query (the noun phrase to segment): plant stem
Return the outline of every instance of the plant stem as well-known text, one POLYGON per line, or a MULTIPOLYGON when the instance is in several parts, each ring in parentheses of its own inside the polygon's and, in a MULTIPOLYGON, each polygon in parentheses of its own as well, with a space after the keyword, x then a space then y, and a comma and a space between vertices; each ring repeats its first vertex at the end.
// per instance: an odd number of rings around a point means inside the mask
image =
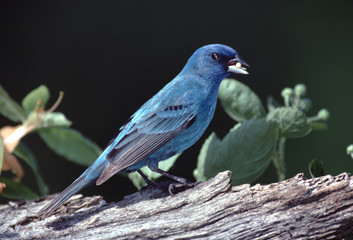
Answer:
POLYGON ((272 159, 277 172, 278 177, 278 181, 282 181, 285 180, 285 144, 286 138, 284 137, 280 137, 275 155, 272 159))

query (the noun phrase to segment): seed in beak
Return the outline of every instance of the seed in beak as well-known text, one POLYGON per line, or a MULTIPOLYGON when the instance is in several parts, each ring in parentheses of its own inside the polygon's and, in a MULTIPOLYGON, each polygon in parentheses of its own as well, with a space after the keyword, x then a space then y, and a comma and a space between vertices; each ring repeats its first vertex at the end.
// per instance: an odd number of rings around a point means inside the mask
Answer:
POLYGON ((241 69, 241 65, 242 66, 240 62, 237 62, 235 66, 236 68, 241 69))

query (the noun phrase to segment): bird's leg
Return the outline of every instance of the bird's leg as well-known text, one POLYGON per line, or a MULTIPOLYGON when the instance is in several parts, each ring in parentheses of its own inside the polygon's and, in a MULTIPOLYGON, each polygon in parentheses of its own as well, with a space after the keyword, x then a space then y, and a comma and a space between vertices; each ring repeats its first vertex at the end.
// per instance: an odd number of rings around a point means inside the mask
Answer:
POLYGON ((156 187, 156 184, 154 183, 146 177, 141 170, 137 170, 137 171, 146 183, 148 185, 143 187, 140 190, 141 194, 144 195, 147 190, 148 192, 148 189, 153 189, 151 188, 156 187))
POLYGON ((173 183, 169 185, 168 190, 168 192, 172 195, 174 195, 173 189, 184 187, 185 188, 189 188, 193 187, 199 183, 197 182, 191 182, 184 178, 173 175, 166 172, 158 168, 158 163, 153 162, 149 161, 147 165, 150 169, 151 171, 156 172, 173 180, 177 182, 178 183, 173 183))
POLYGON ((154 185, 154 183, 150 180, 143 174, 141 170, 137 170, 137 171, 146 183, 148 186, 154 185))

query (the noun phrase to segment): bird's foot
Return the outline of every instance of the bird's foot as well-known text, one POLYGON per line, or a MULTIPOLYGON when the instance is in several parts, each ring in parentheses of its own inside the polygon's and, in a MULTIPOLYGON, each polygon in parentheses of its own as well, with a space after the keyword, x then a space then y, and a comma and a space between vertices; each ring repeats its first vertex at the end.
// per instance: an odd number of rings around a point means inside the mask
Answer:
POLYGON ((191 182, 186 180, 185 182, 174 182, 169 185, 168 190, 168 191, 170 195, 174 195, 178 193, 186 190, 192 188, 200 183, 201 182, 191 182))
POLYGON ((156 183, 154 183, 147 178, 141 171, 142 170, 138 170, 138 172, 145 181, 147 185, 141 189, 141 194, 147 195, 146 192, 151 192, 155 189, 157 188, 163 192, 166 192, 170 194, 168 195, 174 195, 185 190, 192 188, 198 184, 200 183, 198 182, 191 182, 184 178, 172 175, 168 173, 157 168, 156 166, 152 165, 153 166, 149 166, 151 170, 158 173, 170 178, 170 180, 167 180, 156 183))
POLYGON ((140 191, 142 195, 146 196, 153 195, 158 195, 162 194, 163 196, 170 195, 174 195, 176 194, 192 188, 200 183, 201 182, 192 182, 186 181, 181 183, 173 180, 164 180, 157 183, 149 182, 147 186, 142 187, 140 191))
POLYGON ((153 197, 160 196, 165 196, 170 195, 169 190, 168 192, 169 186, 175 181, 169 180, 166 180, 155 183, 149 181, 148 184, 140 189, 140 193, 145 196, 155 196, 153 197))
POLYGON ((149 192, 157 186, 155 183, 151 182, 149 183, 145 186, 140 189, 140 191, 142 195, 146 195, 147 193, 148 192, 149 192))

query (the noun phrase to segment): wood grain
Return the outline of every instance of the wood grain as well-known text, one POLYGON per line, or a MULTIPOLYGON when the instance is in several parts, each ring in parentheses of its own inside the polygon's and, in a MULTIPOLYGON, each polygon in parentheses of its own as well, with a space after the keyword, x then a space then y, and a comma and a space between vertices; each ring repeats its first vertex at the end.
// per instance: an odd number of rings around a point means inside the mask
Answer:
MULTIPOLYGON (((127 196, 120 202, 106 203, 100 196, 86 197, 77 194, 45 220, 37 218, 35 213, 49 201, 53 195, 37 201, 15 202, 0 206, 0 239, 337 239, 341 239, 351 233, 353 229, 353 186, 352 177, 345 173, 335 176, 327 176, 311 179, 305 179, 302 173, 282 182, 265 185, 258 185, 251 186, 247 184, 232 187, 230 181, 231 172, 227 171, 218 174, 215 178, 175 195, 169 195, 157 188, 152 188, 127 196)), ((168 183, 162 181, 161 185, 168 183)))

